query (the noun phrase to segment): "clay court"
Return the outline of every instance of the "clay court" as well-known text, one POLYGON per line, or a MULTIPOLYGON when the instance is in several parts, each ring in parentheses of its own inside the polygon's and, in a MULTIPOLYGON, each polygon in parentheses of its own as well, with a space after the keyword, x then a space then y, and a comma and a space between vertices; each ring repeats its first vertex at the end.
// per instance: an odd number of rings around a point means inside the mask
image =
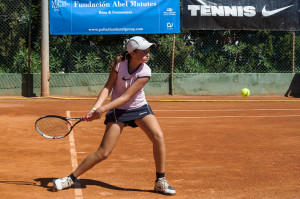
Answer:
MULTIPOLYGON (((282 198, 293 199, 300 198, 300 135, 299 130, 300 108, 300 100, 296 98, 287 98, 283 96, 251 96, 247 98, 236 96, 221 97, 217 96, 204 97, 198 96, 149 96, 148 101, 157 117, 165 135, 167 154, 166 174, 169 182, 177 191, 177 195, 172 197, 189 199, 198 198, 282 198)), ((0 129, 1 133, 0 146, 0 192, 1 198, 17 199, 24 198, 34 198, 45 199, 50 198, 77 199, 112 198, 116 199, 132 198, 153 199, 170 197, 154 193, 153 188, 155 176, 154 162, 152 154, 152 145, 144 133, 138 128, 125 128, 115 149, 109 158, 81 176, 80 180, 71 188, 58 192, 52 192, 52 179, 69 175, 78 164, 90 153, 95 151, 99 146, 104 130, 103 118, 97 121, 80 123, 68 137, 58 140, 50 140, 39 135, 35 130, 34 126, 35 120, 41 116, 51 114, 74 117, 82 117, 93 105, 95 98, 69 99, 43 98, 0 98, 0 129)))

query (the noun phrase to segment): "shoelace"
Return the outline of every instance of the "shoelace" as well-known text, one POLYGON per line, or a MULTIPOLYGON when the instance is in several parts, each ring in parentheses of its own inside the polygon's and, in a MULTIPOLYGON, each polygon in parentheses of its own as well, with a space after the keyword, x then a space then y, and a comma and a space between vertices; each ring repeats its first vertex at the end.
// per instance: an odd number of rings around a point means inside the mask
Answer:
POLYGON ((160 183, 163 189, 167 189, 169 186, 169 184, 168 184, 166 179, 164 178, 160 180, 160 183))
POLYGON ((73 181, 69 178, 66 178, 65 181, 62 181, 62 188, 66 188, 72 186, 73 185, 73 181))

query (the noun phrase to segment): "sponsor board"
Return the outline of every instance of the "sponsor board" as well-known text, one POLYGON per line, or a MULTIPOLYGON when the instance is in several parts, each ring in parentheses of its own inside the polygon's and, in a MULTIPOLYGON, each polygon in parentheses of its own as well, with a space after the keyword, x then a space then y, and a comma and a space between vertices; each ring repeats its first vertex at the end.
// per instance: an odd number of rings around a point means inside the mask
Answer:
POLYGON ((295 30, 299 29, 299 1, 295 0, 289 0, 285 1, 277 0, 244 0, 240 1, 222 0, 184 0, 182 6, 183 6, 181 15, 182 25, 183 29, 248 29, 252 30, 255 29, 284 30, 295 30))
POLYGON ((114 1, 110 0, 106 1, 92 0, 88 1, 84 0, 50 0, 50 34, 55 35, 79 35, 102 34, 143 34, 166 33, 180 33, 180 0, 135 0, 137 1, 122 0, 114 1))

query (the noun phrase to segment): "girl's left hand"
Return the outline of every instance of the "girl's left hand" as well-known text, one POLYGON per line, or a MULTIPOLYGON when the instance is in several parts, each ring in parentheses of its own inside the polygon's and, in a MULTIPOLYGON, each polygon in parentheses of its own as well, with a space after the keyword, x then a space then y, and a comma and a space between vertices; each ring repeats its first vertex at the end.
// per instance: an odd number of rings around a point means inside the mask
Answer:
POLYGON ((96 110, 92 110, 87 114, 86 119, 88 121, 92 121, 96 119, 101 119, 102 113, 100 109, 99 108, 96 110))
POLYGON ((97 109, 92 115, 90 118, 91 120, 100 119, 101 119, 102 113, 100 109, 97 109))
POLYGON ((90 119, 94 113, 95 111, 96 110, 91 110, 85 117, 88 119, 90 119))

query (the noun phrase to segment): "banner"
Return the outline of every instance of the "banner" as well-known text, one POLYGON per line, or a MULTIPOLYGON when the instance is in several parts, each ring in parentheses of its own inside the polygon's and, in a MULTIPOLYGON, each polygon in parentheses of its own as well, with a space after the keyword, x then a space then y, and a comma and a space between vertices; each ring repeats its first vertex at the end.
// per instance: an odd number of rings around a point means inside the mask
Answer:
POLYGON ((108 34, 144 34, 167 33, 180 33, 180 0, 137 0, 133 1, 125 0, 108 0, 104 1, 94 0, 50 0, 50 34, 55 35, 85 35, 108 34))
POLYGON ((300 12, 300 0, 239 0, 241 1, 233 0, 182 0, 181 25, 182 29, 195 30, 203 29, 208 30, 218 30, 222 29, 241 30, 273 30, 292 31, 299 30, 300 18, 299 20, 300 12))

